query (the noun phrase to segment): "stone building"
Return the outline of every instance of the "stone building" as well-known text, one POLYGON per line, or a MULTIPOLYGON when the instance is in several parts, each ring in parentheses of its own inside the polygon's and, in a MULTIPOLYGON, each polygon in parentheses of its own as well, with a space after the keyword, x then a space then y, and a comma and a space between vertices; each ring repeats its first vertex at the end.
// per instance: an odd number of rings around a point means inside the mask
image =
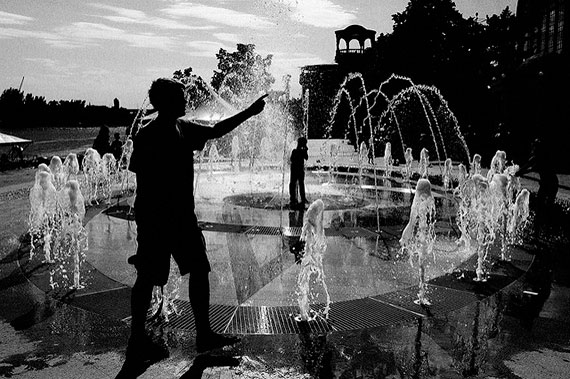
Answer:
POLYGON ((304 97, 307 101, 308 107, 306 120, 308 125, 308 138, 315 139, 326 137, 339 138, 345 138, 343 129, 330 126, 332 106, 341 84, 349 73, 357 72, 362 74, 368 82, 374 74, 373 62, 374 62, 376 32, 359 25, 351 25, 346 28, 335 32, 336 40, 336 46, 335 63, 305 66, 301 68, 300 82, 304 97))
POLYGON ((539 137, 550 140, 556 146, 557 136, 566 131, 570 124, 570 96, 567 89, 570 84, 570 27, 568 23, 570 16, 570 0, 519 0, 516 9, 517 31, 516 54, 520 65, 506 84, 506 106, 510 121, 517 125, 531 138, 539 137))

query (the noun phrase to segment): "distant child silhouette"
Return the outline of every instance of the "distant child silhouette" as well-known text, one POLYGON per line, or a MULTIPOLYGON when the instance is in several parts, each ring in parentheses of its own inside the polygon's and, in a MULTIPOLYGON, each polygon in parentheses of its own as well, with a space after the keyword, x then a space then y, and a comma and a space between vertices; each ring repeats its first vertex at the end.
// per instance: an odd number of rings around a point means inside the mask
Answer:
POLYGON ((297 189, 299 190, 300 198, 300 204, 303 208, 307 201, 305 193, 304 176, 305 176, 304 169, 304 161, 308 160, 307 145, 307 140, 304 136, 297 139, 297 147, 292 151, 290 159, 290 181, 289 185, 290 199, 290 205, 292 208, 297 206, 297 189))
POLYGON ((113 142, 111 144, 110 148, 111 152, 117 161, 119 161, 121 157, 122 153, 122 146, 123 144, 120 139, 120 135, 119 133, 115 133, 113 142))
POLYGON ((539 189, 537 194, 536 219, 535 224, 539 225, 547 221, 552 211, 553 206, 555 202, 559 184, 554 166, 556 162, 552 156, 552 149, 546 143, 546 141, 536 138, 532 145, 530 157, 526 163, 519 168, 515 175, 520 176, 533 171, 539 173, 539 189))

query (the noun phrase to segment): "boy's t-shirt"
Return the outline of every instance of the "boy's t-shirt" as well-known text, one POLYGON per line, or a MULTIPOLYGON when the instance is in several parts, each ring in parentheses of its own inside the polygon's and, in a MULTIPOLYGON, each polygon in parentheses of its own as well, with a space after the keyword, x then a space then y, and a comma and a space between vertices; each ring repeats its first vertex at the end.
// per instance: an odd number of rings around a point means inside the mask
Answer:
POLYGON ((139 131, 133 141, 133 150, 130 162, 129 169, 136 174, 137 183, 135 205, 135 214, 138 221, 144 222, 154 220, 167 223, 174 222, 196 224, 197 220, 194 211, 194 204, 193 181, 194 177, 193 162, 193 151, 202 150, 206 142, 212 135, 212 128, 183 119, 178 119, 174 122, 165 122, 158 117, 139 131))
POLYGON ((303 149, 297 148, 292 151, 290 160, 291 162, 291 171, 298 173, 304 172, 304 161, 308 159, 307 149, 303 149))

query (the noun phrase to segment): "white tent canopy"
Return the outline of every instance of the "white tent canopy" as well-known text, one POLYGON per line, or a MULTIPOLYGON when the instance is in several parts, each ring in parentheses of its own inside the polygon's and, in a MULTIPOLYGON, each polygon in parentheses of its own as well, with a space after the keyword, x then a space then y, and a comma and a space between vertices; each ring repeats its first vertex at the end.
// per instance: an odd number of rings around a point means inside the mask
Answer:
POLYGON ((32 143, 32 141, 18 137, 2 133, 0 133, 0 146, 4 147, 5 146, 20 145, 22 146, 27 145, 32 143))

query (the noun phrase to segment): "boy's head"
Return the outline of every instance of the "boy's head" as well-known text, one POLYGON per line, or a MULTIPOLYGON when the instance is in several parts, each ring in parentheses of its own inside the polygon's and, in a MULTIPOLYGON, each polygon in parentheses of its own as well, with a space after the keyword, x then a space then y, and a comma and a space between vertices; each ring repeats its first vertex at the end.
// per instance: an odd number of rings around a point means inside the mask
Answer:
POLYGON ((115 140, 119 140, 120 138, 120 134, 118 133, 114 133, 114 136, 115 140))
POLYGON ((184 94, 184 85, 176 80, 169 78, 159 78, 152 83, 148 93, 149 93, 149 99, 153 107, 162 114, 166 114, 178 117, 185 115, 186 102, 184 94))
POLYGON ((307 147, 307 139, 304 137, 299 137, 297 141, 298 147, 307 147))

